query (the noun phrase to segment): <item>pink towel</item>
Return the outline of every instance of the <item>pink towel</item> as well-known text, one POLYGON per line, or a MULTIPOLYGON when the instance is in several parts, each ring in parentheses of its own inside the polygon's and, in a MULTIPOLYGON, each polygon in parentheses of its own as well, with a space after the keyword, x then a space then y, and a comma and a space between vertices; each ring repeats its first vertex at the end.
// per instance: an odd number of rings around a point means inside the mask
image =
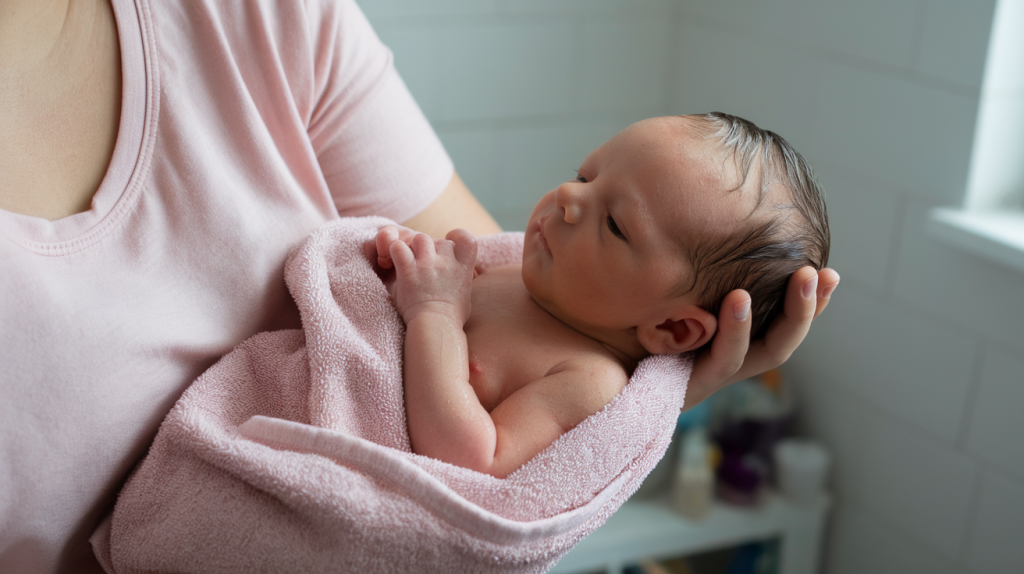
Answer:
MULTIPOLYGON (((683 399, 691 365, 687 357, 661 356, 644 359, 623 391, 601 411, 589 417, 505 480, 410 453, 401 378, 403 325, 364 253, 364 246, 387 221, 376 217, 336 221, 321 228, 289 257, 285 278, 302 314, 303 329, 259 334, 242 343, 194 382, 167 416, 148 454, 122 490, 113 513, 91 537, 97 555, 108 572, 543 572, 550 568, 579 541, 601 525, 635 490, 667 449, 683 399)), ((523 234, 508 233, 479 239, 479 261, 486 266, 520 261, 523 234)))

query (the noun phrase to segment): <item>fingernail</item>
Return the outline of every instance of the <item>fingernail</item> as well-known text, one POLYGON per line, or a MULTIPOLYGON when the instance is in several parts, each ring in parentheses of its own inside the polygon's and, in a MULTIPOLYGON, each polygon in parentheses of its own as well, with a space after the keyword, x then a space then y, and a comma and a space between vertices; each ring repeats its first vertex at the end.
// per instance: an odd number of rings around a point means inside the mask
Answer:
POLYGON ((733 316, 736 321, 744 321, 747 317, 749 313, 751 301, 748 299, 741 303, 734 305, 733 312, 733 316))
POLYGON ((818 278, 815 275, 813 278, 805 283, 802 288, 802 294, 804 298, 809 299, 813 299, 816 290, 818 278))
POLYGON ((826 287, 823 292, 823 299, 829 299, 831 295, 839 284, 838 282, 833 284, 826 287))

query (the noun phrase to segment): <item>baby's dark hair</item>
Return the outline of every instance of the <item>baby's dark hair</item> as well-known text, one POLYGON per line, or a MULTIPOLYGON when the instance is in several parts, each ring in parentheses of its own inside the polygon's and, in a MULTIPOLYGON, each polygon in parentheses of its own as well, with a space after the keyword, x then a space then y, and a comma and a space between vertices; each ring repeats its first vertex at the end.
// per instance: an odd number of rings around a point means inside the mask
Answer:
POLYGON ((822 190, 806 160, 783 138, 744 119, 719 112, 682 117, 708 128, 710 138, 718 139, 736 165, 742 180, 736 190, 742 187, 754 168, 759 172, 760 184, 756 212, 766 200, 769 186, 781 184, 791 197, 780 200, 773 198, 768 207, 770 214, 765 218, 752 218, 753 223, 741 233, 726 238, 714 237, 690 246, 688 256, 694 273, 680 286, 681 292, 703 293, 699 305, 716 316, 724 298, 730 291, 741 287, 749 292, 752 302, 751 340, 762 337, 783 307, 788 280, 795 271, 809 264, 819 270, 827 265, 830 243, 828 218, 822 190))

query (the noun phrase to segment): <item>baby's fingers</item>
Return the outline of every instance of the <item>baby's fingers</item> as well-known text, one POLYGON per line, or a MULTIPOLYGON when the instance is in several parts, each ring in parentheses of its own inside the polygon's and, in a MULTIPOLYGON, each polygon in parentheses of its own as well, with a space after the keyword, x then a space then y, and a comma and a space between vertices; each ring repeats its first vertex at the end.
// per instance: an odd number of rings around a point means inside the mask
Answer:
POLYGON ((415 256, 411 247, 404 242, 400 241, 394 241, 390 244, 389 251, 390 259, 393 261, 396 271, 402 276, 406 275, 415 264, 415 256))
POLYGON ((471 267, 475 264, 477 253, 477 243, 475 237, 467 231, 463 229, 456 229, 451 231, 446 235, 446 239, 453 242, 454 246, 454 255, 456 259, 460 264, 471 267))
POLYGON ((429 236, 418 232, 408 243, 402 240, 392 242, 390 252, 395 264, 396 270, 400 276, 408 275, 416 265, 417 261, 425 261, 429 264, 433 259, 435 253, 433 241, 429 236))
POLYGON ((390 225, 381 228, 376 236, 375 243, 378 265, 384 269, 392 268, 392 259, 390 255, 391 244, 398 239, 398 232, 396 227, 390 225))
POLYGON ((415 256, 419 260, 431 261, 436 252, 434 241, 431 237, 423 233, 417 233, 411 240, 410 245, 415 256))

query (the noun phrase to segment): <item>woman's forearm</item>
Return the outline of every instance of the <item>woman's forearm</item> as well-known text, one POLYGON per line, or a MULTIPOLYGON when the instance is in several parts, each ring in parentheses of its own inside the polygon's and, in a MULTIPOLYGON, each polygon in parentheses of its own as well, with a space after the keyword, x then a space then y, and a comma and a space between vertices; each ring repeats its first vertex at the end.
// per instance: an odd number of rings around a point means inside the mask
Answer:
POLYGON ((418 214, 402 224, 411 229, 425 233, 435 238, 444 237, 450 230, 458 228, 465 229, 474 235, 487 235, 500 232, 501 228, 472 194, 459 177, 457 173, 453 173, 452 178, 444 191, 434 201, 418 214))

